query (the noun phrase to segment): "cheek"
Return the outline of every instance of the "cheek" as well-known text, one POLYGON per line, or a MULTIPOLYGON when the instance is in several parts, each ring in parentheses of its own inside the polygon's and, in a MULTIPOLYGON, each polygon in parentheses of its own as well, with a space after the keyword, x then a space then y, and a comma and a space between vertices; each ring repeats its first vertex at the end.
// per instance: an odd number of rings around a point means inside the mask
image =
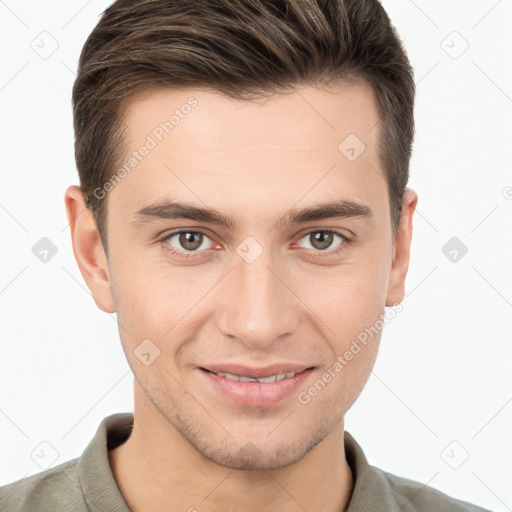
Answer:
POLYGON ((128 258, 120 258, 111 265, 115 271, 111 273, 112 287, 116 303, 117 316, 120 326, 120 332, 123 342, 132 345, 145 338, 156 339, 172 326, 176 308, 172 300, 176 301, 180 294, 173 291, 165 280, 159 279, 157 273, 150 270, 149 266, 143 267, 134 263, 128 258))
POLYGON ((387 276, 383 264, 379 261, 365 261, 361 258, 356 262, 352 261, 336 268, 327 269, 323 268, 314 273, 310 273, 295 281, 302 284, 297 288, 297 293, 314 313, 329 327, 334 331, 336 337, 346 339, 347 335, 356 334, 356 331, 374 323, 378 316, 383 310, 385 302, 387 283, 387 276))
POLYGON ((114 263, 115 272, 111 274, 121 338, 124 346, 130 353, 143 339, 150 338, 159 348, 163 356, 161 360, 171 358, 181 343, 187 340, 194 328, 206 319, 211 298, 209 292, 218 280, 218 276, 206 271, 195 271, 191 268, 185 269, 174 269, 157 261, 152 264, 147 263, 135 265, 126 260, 114 263))

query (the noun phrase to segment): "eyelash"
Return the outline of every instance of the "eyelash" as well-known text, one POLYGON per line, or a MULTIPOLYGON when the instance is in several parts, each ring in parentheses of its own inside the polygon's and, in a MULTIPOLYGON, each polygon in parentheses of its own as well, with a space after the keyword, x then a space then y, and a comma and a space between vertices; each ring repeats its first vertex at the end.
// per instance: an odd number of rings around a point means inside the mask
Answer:
MULTIPOLYGON (((163 237, 159 239, 164 250, 179 258, 187 259, 188 258, 194 257, 201 252, 206 252, 212 249, 208 249, 198 252, 190 251, 187 253, 180 252, 172 247, 166 242, 172 237, 184 233, 200 233, 208 238, 209 238, 207 232, 199 228, 193 228, 195 229, 178 230, 167 234, 163 237)), ((331 233, 339 236, 343 240, 336 249, 323 251, 315 251, 320 257, 336 255, 344 251, 352 242, 352 238, 348 237, 343 233, 337 230, 331 229, 319 229, 308 232, 299 238, 299 241, 305 237, 315 233, 331 233)))

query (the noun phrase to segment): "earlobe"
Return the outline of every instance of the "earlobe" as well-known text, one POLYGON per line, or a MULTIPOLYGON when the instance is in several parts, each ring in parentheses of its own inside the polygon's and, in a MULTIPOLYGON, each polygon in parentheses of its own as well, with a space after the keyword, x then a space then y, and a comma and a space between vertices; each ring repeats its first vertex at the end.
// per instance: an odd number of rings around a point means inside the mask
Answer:
POLYGON ((401 217, 394 246, 392 264, 388 288, 388 292, 385 305, 389 307, 397 305, 403 301, 405 294, 405 281, 409 265, 413 226, 412 221, 414 212, 417 205, 418 197, 414 190, 407 188, 404 192, 401 217))
POLYGON ((86 207, 82 192, 78 186, 72 185, 66 189, 64 200, 65 200, 66 212, 70 228, 74 255, 81 273, 98 307, 103 311, 109 313, 115 312, 115 303, 113 298, 108 262, 101 241, 92 212, 86 207))

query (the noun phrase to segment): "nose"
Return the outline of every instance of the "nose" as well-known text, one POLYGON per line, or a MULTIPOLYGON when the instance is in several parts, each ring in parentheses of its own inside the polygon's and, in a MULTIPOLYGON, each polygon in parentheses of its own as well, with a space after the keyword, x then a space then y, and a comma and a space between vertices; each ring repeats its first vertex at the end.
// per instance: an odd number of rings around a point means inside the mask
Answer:
POLYGON ((228 279, 223 288, 223 297, 219 297, 218 317, 218 327, 224 335, 238 339, 250 348, 264 349, 271 348, 275 342, 284 337, 291 335, 297 330, 299 323, 299 308, 300 302, 294 294, 283 271, 275 270, 276 265, 272 265, 270 251, 263 251, 256 261, 249 263, 240 258, 236 259, 234 268, 229 274, 228 279))

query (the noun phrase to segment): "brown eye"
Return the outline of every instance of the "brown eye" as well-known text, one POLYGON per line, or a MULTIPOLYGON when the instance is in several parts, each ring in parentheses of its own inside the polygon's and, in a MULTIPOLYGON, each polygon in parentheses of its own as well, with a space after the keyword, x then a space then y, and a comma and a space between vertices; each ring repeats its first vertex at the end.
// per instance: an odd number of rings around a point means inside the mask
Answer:
POLYGON ((305 248, 313 250, 313 252, 318 252, 335 253, 340 248, 348 243, 348 238, 336 231, 330 230, 319 230, 308 233, 300 239, 306 242, 305 248), (335 243, 337 238, 339 243, 335 243))
POLYGON ((333 242, 334 236, 333 232, 317 232, 309 235, 310 241, 312 246, 317 249, 322 250, 328 249, 333 242))
POLYGON ((202 245, 203 239, 203 234, 199 232, 181 232, 179 235, 179 244, 185 249, 189 251, 193 251, 197 249, 202 245))
POLYGON ((196 254, 205 253, 207 250, 212 248, 214 244, 210 238, 203 232, 199 230, 181 230, 170 234, 161 240, 168 246, 167 248, 177 256, 195 256, 196 254))

